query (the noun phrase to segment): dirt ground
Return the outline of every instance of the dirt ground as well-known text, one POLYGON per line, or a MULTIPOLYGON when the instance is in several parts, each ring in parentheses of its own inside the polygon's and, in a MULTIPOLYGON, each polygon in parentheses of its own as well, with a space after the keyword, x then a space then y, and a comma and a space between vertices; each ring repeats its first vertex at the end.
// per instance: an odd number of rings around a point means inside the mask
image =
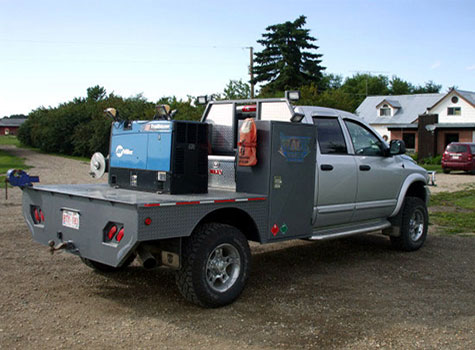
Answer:
MULTIPOLYGON (((66 253, 50 255, 46 248, 33 242, 21 213, 21 190, 11 189, 8 202, 2 197, 0 204, 0 250, 0 349, 50 349, 54 348, 127 349, 434 349, 475 349, 475 237, 429 236, 426 245, 415 253, 402 253, 391 249, 387 238, 381 235, 365 235, 336 241, 322 242, 295 241, 263 246, 253 245, 252 270, 248 284, 241 298, 232 305, 220 309, 206 310, 185 302, 176 288, 172 271, 161 268, 147 272, 136 263, 119 274, 103 275, 93 272, 76 257, 66 253)), ((87 174, 88 163, 11 148, 12 152, 26 158, 33 175, 40 175, 41 183, 76 183, 93 182, 87 174)), ((452 175, 438 175, 438 192, 447 181, 447 188, 457 181, 459 187, 475 177, 452 175)))

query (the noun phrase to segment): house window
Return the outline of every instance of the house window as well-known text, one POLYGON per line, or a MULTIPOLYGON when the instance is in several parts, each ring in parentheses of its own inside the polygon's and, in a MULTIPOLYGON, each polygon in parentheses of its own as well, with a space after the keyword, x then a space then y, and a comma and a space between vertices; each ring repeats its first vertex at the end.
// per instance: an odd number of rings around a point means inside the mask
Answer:
POLYGON ((391 116, 391 109, 388 104, 384 104, 380 109, 380 116, 391 116))
POLYGON ((447 112, 448 115, 460 116, 461 114, 461 107, 448 107, 447 112))
POLYGON ((405 144, 406 148, 411 149, 415 149, 415 133, 403 133, 403 140, 405 144))

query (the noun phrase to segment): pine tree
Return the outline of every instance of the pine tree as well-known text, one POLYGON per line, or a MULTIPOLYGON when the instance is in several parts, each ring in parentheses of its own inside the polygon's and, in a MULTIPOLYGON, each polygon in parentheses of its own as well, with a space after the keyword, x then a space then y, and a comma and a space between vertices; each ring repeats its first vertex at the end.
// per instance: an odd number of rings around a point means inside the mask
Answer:
POLYGON ((262 92, 269 92, 282 91, 292 89, 296 89, 303 85, 318 84, 322 77, 322 72, 325 68, 320 65, 322 55, 314 52, 320 47, 313 44, 317 39, 309 35, 310 30, 302 28, 306 22, 306 17, 302 15, 293 22, 288 21, 284 23, 268 26, 266 29, 266 33, 262 34, 263 39, 257 41, 265 47, 262 51, 255 54, 254 79, 253 83, 266 82, 268 83, 262 87, 262 92))

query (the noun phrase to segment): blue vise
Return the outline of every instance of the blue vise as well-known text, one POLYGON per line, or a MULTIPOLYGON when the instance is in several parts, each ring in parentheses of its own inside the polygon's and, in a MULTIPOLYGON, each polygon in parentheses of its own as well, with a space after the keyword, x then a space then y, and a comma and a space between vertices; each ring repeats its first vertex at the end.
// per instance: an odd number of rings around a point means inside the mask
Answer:
POLYGON ((17 169, 11 169, 7 171, 6 178, 10 185, 15 186, 23 187, 26 186, 31 186, 33 182, 39 182, 39 177, 37 176, 32 176, 28 175, 25 171, 17 169))

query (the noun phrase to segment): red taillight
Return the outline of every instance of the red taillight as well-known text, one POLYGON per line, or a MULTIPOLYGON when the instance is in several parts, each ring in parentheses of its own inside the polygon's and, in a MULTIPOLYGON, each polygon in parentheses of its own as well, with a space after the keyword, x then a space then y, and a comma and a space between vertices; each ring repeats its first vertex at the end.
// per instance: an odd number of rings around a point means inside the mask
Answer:
POLYGON ((256 112, 256 105, 246 105, 248 106, 243 106, 242 108, 242 112, 256 112))
POLYGON ((121 241, 124 235, 124 228, 121 228, 118 233, 116 237, 116 239, 119 243, 121 241))
POLYGON ((109 229, 108 235, 108 239, 111 240, 114 236, 117 231, 117 227, 115 225, 113 226, 109 229))
POLYGON ((144 222, 147 226, 151 224, 152 222, 151 218, 147 217, 144 222))
POLYGON ((44 220, 44 216, 42 211, 40 208, 39 212, 40 216, 42 222, 44 222, 45 218, 44 220))
POLYGON ((35 208, 34 211, 34 217, 37 223, 40 223, 41 222, 41 218, 40 217, 38 208, 35 208))
POLYGON ((467 156, 468 161, 472 161, 473 158, 471 154, 468 154, 468 158, 467 156))

